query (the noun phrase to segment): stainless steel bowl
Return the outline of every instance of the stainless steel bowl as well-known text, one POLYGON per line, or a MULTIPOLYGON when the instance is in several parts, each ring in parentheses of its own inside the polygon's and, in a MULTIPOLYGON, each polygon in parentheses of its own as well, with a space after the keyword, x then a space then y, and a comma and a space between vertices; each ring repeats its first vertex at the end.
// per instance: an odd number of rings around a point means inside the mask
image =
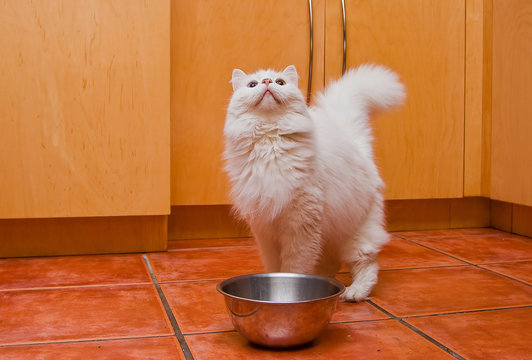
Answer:
POLYGON ((226 305, 235 328, 239 333, 253 343, 269 347, 292 347, 308 343, 315 339, 325 328, 335 310, 338 298, 345 290, 345 286, 340 282, 334 279, 317 276, 289 273, 261 273, 234 277, 220 282, 217 286, 217 290, 224 295, 226 305))

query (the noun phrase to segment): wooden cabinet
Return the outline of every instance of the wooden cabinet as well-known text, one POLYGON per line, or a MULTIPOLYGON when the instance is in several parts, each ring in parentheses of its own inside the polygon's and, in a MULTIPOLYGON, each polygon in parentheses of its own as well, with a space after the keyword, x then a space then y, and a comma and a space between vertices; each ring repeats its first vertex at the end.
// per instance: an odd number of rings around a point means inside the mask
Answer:
POLYGON ((43 2, 23 1, 0 1, 0 165, 0 218, 48 218, 168 214, 170 209, 170 135, 169 99, 170 87, 170 1, 116 0, 98 0, 87 2, 52 0, 43 2))
MULTIPOLYGON (((523 205, 532 206, 532 109, 531 104, 532 90, 532 3, 527 0, 494 0, 493 5, 493 81, 491 141, 491 198, 523 205)), ((528 223, 532 222, 529 216, 528 223)))
MULTIPOLYGON (((386 184, 385 197, 389 199, 448 198, 463 196, 465 6, 463 1, 363 0, 346 1, 347 66, 352 67, 368 62, 381 63, 398 72, 406 85, 408 96, 406 106, 392 113, 379 116, 374 120, 377 161, 386 184)), ((239 67, 246 71, 254 71, 261 67, 283 68, 294 62, 301 75, 300 88, 306 93, 309 44, 308 1, 269 1, 260 3, 241 0, 228 8, 224 1, 174 1, 172 11, 172 71, 172 205, 228 204, 229 183, 222 171, 223 127, 226 107, 231 94, 229 81, 232 68, 239 67)), ((313 1, 314 39, 314 93, 330 80, 341 76, 343 43, 341 2, 336 0, 313 1)))
MULTIPOLYGON (((391 113, 373 118, 376 160, 386 185, 385 199, 457 198, 463 196, 464 117, 465 6, 462 0, 429 1, 407 0, 346 0, 345 4, 346 34, 346 68, 354 67, 362 63, 379 63, 388 66, 399 74, 406 87, 407 99, 403 107, 391 113)), ((340 1, 327 1, 327 26, 325 72, 327 81, 340 76, 342 67, 342 11, 340 1)))
MULTIPOLYGON (((234 67, 250 72, 266 67, 281 68, 294 63, 300 74, 300 89, 307 95, 312 60, 311 94, 315 95, 327 82, 341 76, 343 55, 342 0, 271 0, 267 1, 225 0, 95 0, 88 2, 57 0, 42 1, 0 1, 0 221, 0 256, 163 250, 166 245, 166 226, 170 205, 218 205, 227 214, 229 185, 222 168, 224 114, 232 91, 229 81, 234 67)), ((408 92, 406 106, 374 118, 376 158, 386 185, 386 199, 426 199, 482 196, 532 207, 531 157, 532 116, 528 102, 531 89, 530 45, 532 9, 528 0, 345 0, 346 64, 350 68, 366 62, 382 63, 400 74, 408 92)), ((201 220, 217 216, 202 208, 201 220)), ((176 212, 183 222, 189 219, 176 212)))
MULTIPOLYGON (((233 90, 230 84, 232 69, 239 68, 246 72, 254 72, 260 68, 283 68, 292 63, 298 68, 300 79, 299 85, 303 93, 307 93, 310 46, 310 29, 309 2, 305 0, 274 0, 264 1, 232 0, 229 7, 227 0, 191 1, 174 0, 172 4, 172 72, 171 76, 172 92, 171 97, 172 131, 172 205, 226 204, 230 202, 228 195, 230 187, 223 170, 223 131, 226 109, 233 90)), ((314 35, 315 55, 314 89, 318 89, 323 80, 323 54, 323 31, 316 31, 314 35)), ((319 16, 314 22, 314 29, 324 28, 319 16)), ((314 8, 323 7, 323 1, 317 1, 314 8)))

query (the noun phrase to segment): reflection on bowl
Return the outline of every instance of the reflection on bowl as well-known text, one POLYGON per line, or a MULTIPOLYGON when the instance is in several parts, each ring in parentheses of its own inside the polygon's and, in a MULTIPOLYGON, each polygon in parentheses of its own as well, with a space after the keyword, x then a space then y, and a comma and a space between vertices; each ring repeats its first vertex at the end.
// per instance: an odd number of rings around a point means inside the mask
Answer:
POLYGON ((271 347, 291 347, 305 344, 315 339, 325 328, 334 313, 339 296, 344 292, 345 286, 340 282, 334 279, 318 276, 288 273, 265 273, 239 276, 222 281, 217 286, 217 290, 224 295, 228 311, 236 330, 251 342, 259 345, 271 347))

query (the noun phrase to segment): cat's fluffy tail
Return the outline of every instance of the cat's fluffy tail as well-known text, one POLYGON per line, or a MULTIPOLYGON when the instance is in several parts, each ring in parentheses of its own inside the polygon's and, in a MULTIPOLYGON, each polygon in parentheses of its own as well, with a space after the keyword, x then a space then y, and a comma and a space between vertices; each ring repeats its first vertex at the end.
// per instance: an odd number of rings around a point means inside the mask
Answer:
POLYGON ((383 110, 401 104, 405 98, 405 90, 403 85, 399 80, 398 75, 382 65, 365 64, 355 69, 350 69, 337 81, 331 84, 325 91, 320 102, 325 101, 328 105, 338 109, 348 110, 354 104, 363 106, 369 110, 383 110))

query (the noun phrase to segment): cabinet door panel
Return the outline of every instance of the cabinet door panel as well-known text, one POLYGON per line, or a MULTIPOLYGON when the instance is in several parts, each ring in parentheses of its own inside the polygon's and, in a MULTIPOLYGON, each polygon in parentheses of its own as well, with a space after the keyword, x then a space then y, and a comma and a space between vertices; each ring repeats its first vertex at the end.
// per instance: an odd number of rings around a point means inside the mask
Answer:
POLYGON ((493 79, 491 151, 491 198, 524 205, 532 206, 532 108, 530 103, 532 91, 532 3, 527 0, 515 0, 507 1, 495 0, 493 4, 493 79))
POLYGON ((308 80, 309 52, 309 5, 307 0, 276 0, 262 1, 234 0, 229 3, 224 0, 178 1, 172 2, 172 67, 171 84, 172 88, 171 103, 172 125, 172 205, 223 204, 231 203, 228 195, 230 187, 223 170, 223 131, 226 109, 232 93, 230 81, 233 68, 239 68, 246 72, 253 72, 261 68, 283 69, 292 63, 297 67, 300 78, 300 88, 306 95, 308 80))
POLYGON ((42 2, 24 1, 0 1, 0 171, 0 218, 21 218, 165 214, 169 212, 169 72, 170 1, 116 0, 72 1, 51 0, 42 2))
MULTIPOLYGON (((389 67, 398 73, 406 86, 407 100, 403 107, 391 113, 375 116, 373 126, 376 139, 375 146, 376 159, 386 184, 385 195, 387 199, 443 198, 463 197, 464 76, 464 59, 465 13, 464 2, 460 0, 442 0, 438 1, 416 0, 347 0, 346 5, 347 45, 347 67, 354 67, 363 63, 379 63, 389 67)), ((327 1, 327 31, 326 76, 329 80, 341 74, 341 25, 341 11, 339 2, 327 1)))

